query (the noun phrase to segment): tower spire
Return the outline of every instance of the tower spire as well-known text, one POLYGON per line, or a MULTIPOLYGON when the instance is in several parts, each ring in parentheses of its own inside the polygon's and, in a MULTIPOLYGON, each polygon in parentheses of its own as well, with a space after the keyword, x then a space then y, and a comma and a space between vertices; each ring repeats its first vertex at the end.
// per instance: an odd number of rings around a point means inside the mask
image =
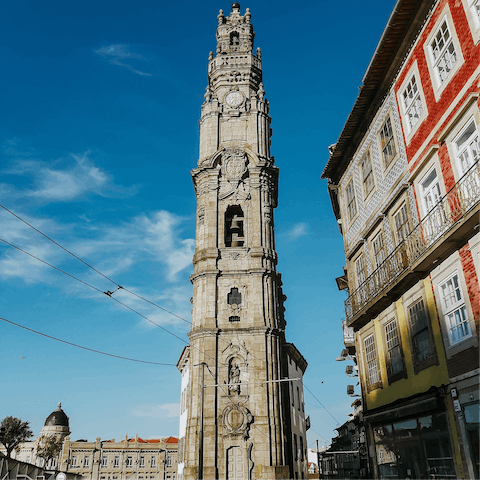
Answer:
MULTIPOLYGON (((218 16, 216 56, 210 51, 208 63, 208 81, 200 121, 200 152, 197 167, 192 172, 197 204, 196 246, 194 255, 192 327, 189 336, 191 344, 188 352, 183 352, 178 366, 182 373, 186 413, 181 421, 180 440, 184 453, 181 468, 185 479, 212 478, 255 479, 254 466, 264 479, 294 478, 296 472, 302 479, 306 474, 306 466, 293 465, 293 435, 297 438, 301 432, 293 434, 290 411, 294 389, 288 380, 291 373, 285 359, 290 358, 299 365, 295 378, 303 374, 307 364, 294 346, 285 342, 284 296, 280 274, 276 270, 277 258, 274 235, 274 211, 278 202, 278 170, 270 153, 271 122, 263 85, 260 48, 253 53, 254 34, 249 8, 242 16, 239 3, 233 3, 230 15, 226 17, 221 9, 218 16)), ((295 426, 305 429, 303 411, 297 410, 295 426)), ((298 402, 302 394, 300 385, 295 384, 298 402)))

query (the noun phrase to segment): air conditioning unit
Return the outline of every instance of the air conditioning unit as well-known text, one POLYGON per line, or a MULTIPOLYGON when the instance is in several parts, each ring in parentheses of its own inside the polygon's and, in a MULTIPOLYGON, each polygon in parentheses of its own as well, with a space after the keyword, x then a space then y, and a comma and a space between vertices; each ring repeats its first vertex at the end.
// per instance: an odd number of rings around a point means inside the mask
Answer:
POLYGON ((354 386, 352 385, 347 385, 347 395, 354 395, 354 386))
POLYGON ((354 372, 353 367, 352 365, 347 365, 346 368, 345 373, 348 375, 353 375, 354 372))

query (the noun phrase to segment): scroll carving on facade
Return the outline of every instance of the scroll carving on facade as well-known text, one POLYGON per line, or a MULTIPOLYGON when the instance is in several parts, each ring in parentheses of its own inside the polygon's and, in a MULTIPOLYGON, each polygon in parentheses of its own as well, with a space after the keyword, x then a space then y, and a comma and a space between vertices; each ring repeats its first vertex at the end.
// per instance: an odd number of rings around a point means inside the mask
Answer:
POLYGON ((222 167, 221 172, 225 181, 221 182, 219 199, 221 200, 226 198, 233 194, 235 195, 236 200, 246 200, 250 199, 248 177, 248 157, 244 149, 240 147, 230 147, 225 149, 222 155, 222 167))
POLYGON ((254 418, 249 409, 242 405, 231 403, 223 411, 220 417, 220 420, 223 425, 224 432, 224 436, 241 436, 246 440, 249 436, 250 425, 254 422, 254 418))

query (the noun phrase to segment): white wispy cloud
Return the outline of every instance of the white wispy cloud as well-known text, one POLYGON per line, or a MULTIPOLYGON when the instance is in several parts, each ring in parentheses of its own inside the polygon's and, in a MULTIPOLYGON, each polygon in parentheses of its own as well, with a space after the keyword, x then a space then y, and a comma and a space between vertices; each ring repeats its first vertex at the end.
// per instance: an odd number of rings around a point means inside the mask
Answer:
POLYGON ((33 185, 20 192, 5 184, 0 185, 0 191, 4 191, 12 195, 33 197, 37 199, 52 202, 64 202, 82 198, 89 193, 111 198, 124 198, 133 195, 138 190, 138 186, 125 187, 115 184, 112 176, 100 168, 89 158, 90 152, 80 154, 71 154, 71 161, 63 168, 55 168, 45 162, 36 160, 20 160, 2 171, 5 175, 33 176, 33 185))
POLYGON ((301 222, 303 223, 298 223, 293 226, 290 230, 286 232, 286 236, 291 240, 295 240, 302 236, 306 235, 308 230, 307 227, 306 223, 301 222))
POLYGON ((131 63, 135 64, 138 61, 146 61, 145 57, 137 53, 131 52, 128 45, 124 44, 112 44, 107 46, 103 46, 95 50, 93 52, 108 61, 109 63, 126 68, 136 74, 143 76, 151 76, 151 74, 140 70, 134 67, 131 63))
POLYGON ((180 403, 170 403, 172 404, 148 405, 140 405, 132 409, 132 415, 136 417, 148 417, 158 419, 163 419, 170 418, 179 417, 180 411, 180 403))
MULTIPOLYGON (((182 238, 181 233, 185 219, 167 211, 158 211, 150 214, 143 214, 121 224, 98 223, 96 229, 84 228, 82 223, 72 224, 19 214, 28 222, 103 273, 135 293, 148 299, 189 322, 191 311, 190 297, 192 292, 188 283, 177 283, 179 273, 190 266, 194 250, 194 240, 182 238), (144 268, 145 276, 152 279, 146 282, 143 276, 136 276, 144 268), (149 271, 152 265, 157 265, 154 275, 149 271)), ((1 238, 43 260, 74 275, 104 291, 114 290, 115 286, 95 272, 82 264, 5 211, 0 209, 1 238)), ((48 266, 0 241, 0 276, 5 279, 12 278, 19 279, 28 284, 44 284, 55 285, 69 294, 84 298, 106 299, 97 292, 69 279, 48 266)), ((188 324, 177 317, 146 302, 121 289, 114 296, 158 325, 177 325, 188 331, 188 324)), ((139 320, 140 324, 149 329, 157 327, 143 318, 139 320)), ((112 302, 115 308, 125 308, 112 302)))

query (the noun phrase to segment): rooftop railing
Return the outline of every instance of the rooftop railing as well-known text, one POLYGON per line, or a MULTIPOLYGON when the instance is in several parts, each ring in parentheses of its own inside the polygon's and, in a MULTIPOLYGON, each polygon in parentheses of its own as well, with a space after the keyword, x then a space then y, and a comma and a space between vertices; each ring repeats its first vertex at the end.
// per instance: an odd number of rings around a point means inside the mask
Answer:
POLYGON ((345 307, 347 322, 350 322, 363 312, 375 298, 386 293, 412 265, 418 263, 430 248, 441 238, 446 238, 451 230, 475 208, 480 202, 480 162, 478 161, 471 167, 445 196, 441 198, 422 220, 371 275, 355 290, 351 293, 345 302, 345 307))

